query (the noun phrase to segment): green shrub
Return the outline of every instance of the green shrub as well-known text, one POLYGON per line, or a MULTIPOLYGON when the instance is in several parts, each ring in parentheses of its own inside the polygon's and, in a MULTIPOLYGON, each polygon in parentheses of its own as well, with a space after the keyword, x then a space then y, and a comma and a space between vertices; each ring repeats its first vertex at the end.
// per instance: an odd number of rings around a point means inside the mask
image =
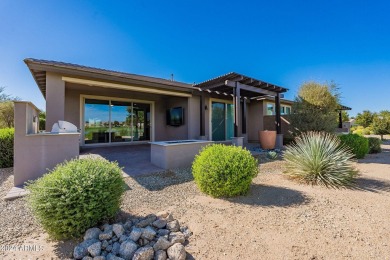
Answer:
POLYGON ((354 156, 349 148, 341 144, 339 139, 334 134, 319 132, 309 132, 297 137, 294 144, 287 146, 283 156, 286 163, 286 170, 283 172, 288 176, 301 182, 313 185, 322 185, 328 187, 336 188, 352 186, 354 183, 354 179, 357 173, 352 164, 350 159, 354 156))
POLYGON ((5 168, 12 167, 13 165, 14 145, 14 129, 12 128, 3 128, 5 129, 0 129, 0 168, 5 168))
POLYGON ((214 197, 230 197, 240 195, 245 195, 249 190, 252 180, 258 173, 258 161, 253 157, 249 151, 240 147, 232 146, 227 146, 219 144, 215 144, 203 148, 196 157, 192 165, 192 172, 196 183, 199 189, 203 192, 214 197))
POLYGON ((354 153, 356 158, 360 159, 365 157, 364 156, 369 152, 369 146, 368 139, 364 137, 357 134, 349 134, 345 135, 340 135, 341 144, 342 143, 351 148, 353 153, 354 153))
POLYGON ((369 153, 371 154, 376 153, 380 153, 381 151, 381 140, 379 138, 373 137, 368 137, 369 147, 369 153))
POLYGON ((124 182, 122 176, 122 172, 117 163, 110 162, 105 160, 88 158, 88 159, 73 160, 57 165, 54 170, 35 181, 28 184, 27 188, 30 192, 27 198, 29 204, 35 216, 49 234, 55 238, 65 238, 78 237, 89 228, 96 225, 102 221, 113 217, 119 209, 122 195, 124 192, 124 182))

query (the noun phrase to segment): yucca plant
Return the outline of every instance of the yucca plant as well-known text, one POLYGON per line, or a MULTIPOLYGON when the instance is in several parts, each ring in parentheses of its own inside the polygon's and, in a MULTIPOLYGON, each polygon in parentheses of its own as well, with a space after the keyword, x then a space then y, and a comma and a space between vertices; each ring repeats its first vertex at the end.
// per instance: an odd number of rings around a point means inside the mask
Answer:
POLYGON ((301 182, 313 185, 320 185, 333 188, 349 187, 354 185, 354 179, 358 172, 353 166, 351 159, 355 156, 347 146, 341 144, 339 138, 332 134, 321 132, 307 132, 296 138, 294 144, 287 147, 283 157, 286 162, 286 170, 284 173, 288 176, 301 182))

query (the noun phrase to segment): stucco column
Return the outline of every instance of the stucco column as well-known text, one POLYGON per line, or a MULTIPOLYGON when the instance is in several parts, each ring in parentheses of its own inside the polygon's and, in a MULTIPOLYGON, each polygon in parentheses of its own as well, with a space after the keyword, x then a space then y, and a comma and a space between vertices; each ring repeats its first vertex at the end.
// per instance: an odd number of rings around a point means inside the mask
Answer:
POLYGON ((46 131, 50 131, 54 123, 58 122, 58 120, 64 120, 65 110, 65 83, 62 79, 60 75, 47 72, 46 79, 46 127, 45 125, 46 131))

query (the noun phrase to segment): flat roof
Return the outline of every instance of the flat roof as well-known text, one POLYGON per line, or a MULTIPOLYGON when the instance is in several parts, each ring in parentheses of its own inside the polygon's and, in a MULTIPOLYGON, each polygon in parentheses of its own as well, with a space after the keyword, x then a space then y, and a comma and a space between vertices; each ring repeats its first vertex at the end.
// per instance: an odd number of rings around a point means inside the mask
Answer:
POLYGON ((55 72, 70 75, 76 75, 84 77, 89 77, 96 78, 96 76, 101 76, 108 80, 116 81, 120 80, 120 82, 143 85, 152 85, 155 87, 170 87, 178 89, 176 90, 192 91, 193 89, 192 84, 191 84, 159 78, 140 75, 109 70, 86 66, 75 64, 56 61, 44 60, 40 59, 26 58, 24 61, 30 70, 34 78, 44 97, 46 96, 46 72, 55 72))

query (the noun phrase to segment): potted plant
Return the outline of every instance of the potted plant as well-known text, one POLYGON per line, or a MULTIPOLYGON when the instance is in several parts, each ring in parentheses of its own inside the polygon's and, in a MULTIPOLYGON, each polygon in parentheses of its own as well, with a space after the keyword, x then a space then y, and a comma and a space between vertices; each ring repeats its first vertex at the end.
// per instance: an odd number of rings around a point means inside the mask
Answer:
POLYGON ((262 149, 273 149, 275 148, 276 140, 276 131, 272 131, 264 130, 263 131, 259 131, 259 138, 260 144, 262 149))

